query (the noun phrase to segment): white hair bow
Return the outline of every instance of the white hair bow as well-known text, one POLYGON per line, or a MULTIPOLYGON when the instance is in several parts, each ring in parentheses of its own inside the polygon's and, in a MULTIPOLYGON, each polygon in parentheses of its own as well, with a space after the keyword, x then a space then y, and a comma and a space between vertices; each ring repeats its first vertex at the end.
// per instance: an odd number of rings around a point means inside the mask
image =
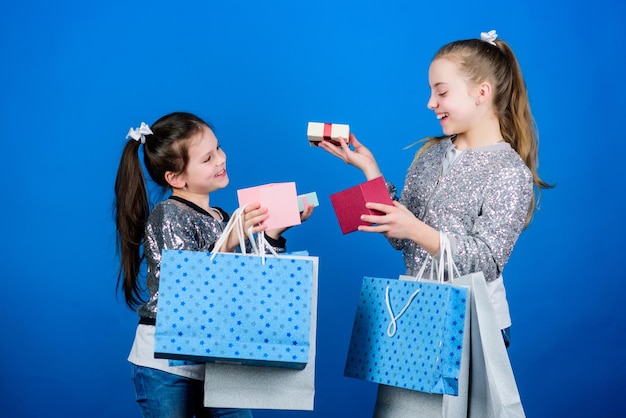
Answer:
POLYGON ((145 135, 152 134, 154 134, 153 133, 150 128, 145 122, 141 122, 140 128, 134 129, 131 127, 126 137, 127 139, 130 138, 134 139, 135 141, 139 141, 143 144, 145 144, 145 135))
POLYGON ((495 30, 491 30, 488 32, 481 32, 481 40, 489 43, 492 45, 496 46, 495 40, 496 40, 498 36, 495 30))

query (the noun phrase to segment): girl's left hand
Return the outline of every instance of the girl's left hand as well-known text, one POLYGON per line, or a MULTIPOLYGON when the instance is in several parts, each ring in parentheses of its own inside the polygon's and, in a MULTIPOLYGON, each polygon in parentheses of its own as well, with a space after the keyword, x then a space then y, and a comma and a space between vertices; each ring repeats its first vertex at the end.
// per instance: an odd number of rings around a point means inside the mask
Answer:
POLYGON ((420 222, 405 206, 397 202, 393 202, 394 206, 378 203, 368 202, 365 206, 369 209, 376 210, 384 213, 384 215, 362 215, 361 219, 366 222, 374 224, 375 225, 361 225, 357 230, 367 232, 376 232, 381 233, 388 238, 401 239, 411 239, 411 231, 415 230, 416 224, 420 222))
MULTIPOLYGON (((300 212, 300 216, 301 222, 303 222, 310 218, 312 214, 314 209, 314 205, 305 205, 303 212, 300 212)), ((287 228, 282 228, 271 230, 265 231, 265 234, 269 236, 274 239, 278 239, 286 230, 291 227, 285 227, 287 228)))
POLYGON ((305 205, 303 212, 300 212, 301 223, 302 222, 303 222, 310 218, 314 210, 314 206, 312 205, 307 205, 309 204, 305 205))
POLYGON ((251 227, 252 231, 251 230, 252 234, 257 234, 265 229, 263 222, 264 221, 269 218, 268 208, 264 207, 261 207, 259 203, 250 204, 245 207, 243 214, 243 226, 246 233, 251 227))
POLYGON ((362 215, 361 220, 375 225, 361 225, 358 229, 365 232, 380 232, 388 238, 397 239, 407 239, 416 243, 433 256, 439 252, 440 244, 439 231, 420 220, 409 210, 403 205, 398 202, 393 202, 394 206, 369 202, 365 204, 367 208, 379 211, 384 213, 384 215, 362 215))

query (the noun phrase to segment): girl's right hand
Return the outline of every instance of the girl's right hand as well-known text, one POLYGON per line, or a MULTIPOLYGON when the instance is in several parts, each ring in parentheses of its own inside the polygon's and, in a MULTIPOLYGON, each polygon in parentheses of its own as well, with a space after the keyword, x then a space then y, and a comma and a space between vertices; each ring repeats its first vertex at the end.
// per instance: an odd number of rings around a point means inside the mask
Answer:
POLYGON ((365 175, 368 181, 382 175, 374 156, 369 149, 359 142, 354 134, 351 134, 349 139, 353 149, 347 144, 343 138, 339 138, 339 145, 335 145, 329 141, 321 141, 319 146, 331 154, 336 156, 346 163, 354 166, 360 169, 365 175))
POLYGON ((244 209, 243 216, 243 224, 244 232, 248 232, 251 227, 251 233, 256 234, 266 229, 262 222, 269 218, 269 210, 265 207, 261 207, 260 203, 256 203, 247 205, 244 209))
MULTIPOLYGON (((244 235, 251 229, 251 234, 256 234, 266 229, 262 222, 269 218, 268 208, 261 207, 259 203, 254 204, 250 204, 245 207, 242 215, 243 219, 243 223, 244 235)), ((245 246, 245 242, 243 243, 239 242, 239 236, 236 230, 234 228, 230 233, 228 239, 221 248, 216 250, 219 251, 232 252, 236 250, 237 246, 245 246)))

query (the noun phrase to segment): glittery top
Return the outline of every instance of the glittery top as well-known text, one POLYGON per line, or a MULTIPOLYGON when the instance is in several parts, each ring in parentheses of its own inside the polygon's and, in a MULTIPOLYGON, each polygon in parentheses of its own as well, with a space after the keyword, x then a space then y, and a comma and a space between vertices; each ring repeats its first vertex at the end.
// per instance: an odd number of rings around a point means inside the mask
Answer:
MULTIPOLYGON (((137 311, 140 316, 150 318, 156 318, 158 295, 158 289, 160 273, 161 251, 165 249, 175 249, 195 251, 212 251, 214 243, 218 240, 229 218, 227 213, 217 207, 225 220, 221 221, 213 218, 209 213, 198 206, 186 200, 174 197, 170 197, 156 205, 149 216, 145 229, 144 253, 147 265, 147 275, 146 284, 149 295, 148 302, 138 307, 137 311)), ((276 252, 285 252, 285 239, 275 240, 266 237, 276 252)))
MULTIPOLYGON (((445 138, 428 149, 409 167, 402 192, 399 200, 418 218, 434 228, 447 234, 450 240, 454 261, 462 275, 482 271, 487 281, 495 280, 501 273, 524 226, 533 193, 533 183, 532 174, 515 150, 504 142, 489 146, 465 150, 451 162, 449 152, 454 146, 450 138, 445 138), (444 172, 444 161, 448 169, 444 172)), ((390 239, 391 244, 397 249, 402 249, 408 275, 416 275, 427 256, 427 252, 411 240, 390 239)))

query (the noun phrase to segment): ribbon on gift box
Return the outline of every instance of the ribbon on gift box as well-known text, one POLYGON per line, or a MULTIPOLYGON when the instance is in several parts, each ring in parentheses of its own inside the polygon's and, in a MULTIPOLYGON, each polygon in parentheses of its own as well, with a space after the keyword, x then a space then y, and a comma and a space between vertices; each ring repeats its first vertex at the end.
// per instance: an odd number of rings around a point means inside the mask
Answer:
POLYGON ((324 127, 323 136, 324 140, 329 140, 329 142, 332 138, 332 124, 328 123, 324 123, 324 127))
POLYGON ((341 137, 347 142, 349 142, 350 130, 350 126, 346 124, 327 123, 319 122, 308 122, 307 133, 310 145, 314 146, 318 146, 321 141, 328 141, 336 145, 339 145, 338 139, 341 137))

